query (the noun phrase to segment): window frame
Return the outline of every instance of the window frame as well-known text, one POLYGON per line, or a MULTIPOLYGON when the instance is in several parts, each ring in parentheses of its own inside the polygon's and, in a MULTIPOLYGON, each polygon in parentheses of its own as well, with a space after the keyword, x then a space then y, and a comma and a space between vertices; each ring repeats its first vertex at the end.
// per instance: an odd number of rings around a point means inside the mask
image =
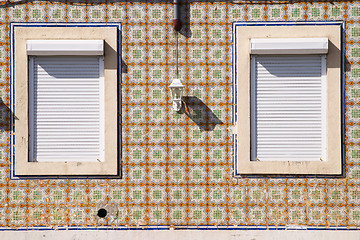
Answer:
POLYGON ((61 24, 37 25, 15 24, 11 27, 12 31, 11 48, 12 56, 12 91, 15 96, 12 102, 12 109, 14 112, 14 148, 12 156, 14 176, 61 175, 118 175, 119 171, 118 130, 118 93, 119 59, 118 51, 120 46, 119 41, 119 25, 84 25, 86 24, 72 25, 61 24), (105 111, 105 161, 99 162, 29 162, 29 89, 29 62, 26 50, 26 40, 104 40, 104 75, 105 101, 104 105, 105 111))
POLYGON ((342 77, 342 22, 335 22, 321 24, 287 23, 283 24, 277 23, 268 23, 264 24, 258 23, 233 23, 233 61, 233 118, 234 130, 233 141, 234 175, 268 174, 275 175, 287 174, 306 175, 310 174, 315 175, 338 175, 342 174, 342 95, 343 90, 341 81, 342 77), (326 58, 327 86, 327 106, 326 110, 327 134, 327 152, 328 160, 322 161, 251 161, 251 83, 251 64, 250 43, 251 39, 258 38, 325 38, 329 38, 329 51, 326 58))

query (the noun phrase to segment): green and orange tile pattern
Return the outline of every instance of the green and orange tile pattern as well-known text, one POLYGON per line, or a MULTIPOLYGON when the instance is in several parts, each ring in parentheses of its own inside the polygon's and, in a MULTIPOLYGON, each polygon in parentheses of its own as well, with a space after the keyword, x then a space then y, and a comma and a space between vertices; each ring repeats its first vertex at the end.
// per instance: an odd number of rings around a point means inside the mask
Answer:
POLYGON ((192 117, 172 111, 171 100, 168 86, 176 76, 176 36, 172 29, 173 7, 171 1, 153 1, 148 3, 140 1, 25 1, 10 3, 1 3, 0 10, 0 92, 5 105, 10 106, 10 86, 9 23, 14 22, 122 22, 122 56, 124 63, 121 86, 122 110, 122 178, 23 179, 17 180, 10 179, 10 111, 4 110, 0 114, 0 228, 15 229, 37 227, 57 228, 62 227, 77 227, 81 228, 98 227, 114 228, 121 227, 143 228, 155 226, 169 226, 191 228, 211 226, 215 227, 258 226, 266 227, 307 226, 318 228, 339 227, 356 228, 360 226, 360 33, 360 2, 280 1, 267 3, 244 1, 206 3, 193 1, 182 6, 182 13, 186 23, 178 37, 179 49, 179 75, 185 85, 185 95, 196 98, 209 108, 219 121, 212 129, 206 129, 202 113, 197 110, 191 111, 192 117), (233 178, 232 143, 232 22, 237 21, 335 21, 346 21, 345 110, 346 169, 344 178, 278 178, 274 177, 242 178, 233 178), (96 216, 99 208, 105 208, 109 214, 102 219, 96 216))

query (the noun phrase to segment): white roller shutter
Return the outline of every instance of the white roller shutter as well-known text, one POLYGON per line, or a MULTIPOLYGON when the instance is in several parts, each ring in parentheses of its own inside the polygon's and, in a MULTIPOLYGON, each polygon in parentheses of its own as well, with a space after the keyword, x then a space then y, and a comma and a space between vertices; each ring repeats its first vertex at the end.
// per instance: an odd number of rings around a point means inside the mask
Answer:
POLYGON ((314 161, 325 160, 326 148, 326 65, 325 55, 254 55, 251 60, 252 70, 251 117, 251 138, 252 144, 251 159, 262 161, 314 161))
POLYGON ((29 108, 30 146, 30 157, 33 161, 44 162, 91 161, 102 161, 104 157, 104 116, 103 57, 94 56, 88 57, 69 56, 65 57, 59 56, 54 57, 30 57, 29 66, 30 83, 29 84, 29 108))

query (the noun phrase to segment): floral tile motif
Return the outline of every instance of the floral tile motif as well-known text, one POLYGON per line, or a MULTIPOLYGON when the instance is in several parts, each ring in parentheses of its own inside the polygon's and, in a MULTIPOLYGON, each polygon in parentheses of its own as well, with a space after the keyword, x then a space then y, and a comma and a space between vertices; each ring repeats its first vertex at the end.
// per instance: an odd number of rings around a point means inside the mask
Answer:
POLYGON ((267 13, 268 19, 268 21, 283 21, 283 20, 288 18, 288 14, 287 7, 286 5, 279 5, 276 7, 274 7, 268 10, 268 15, 267 13))
MULTIPOLYGON (((66 15, 66 5, 64 4, 58 4, 60 5, 56 8, 50 8, 48 12, 49 20, 51 22, 62 22, 66 15)), ((40 20, 43 21, 43 19, 40 20)))
POLYGON ((66 17, 67 16, 69 22, 86 22, 86 19, 89 18, 88 13, 88 11, 85 11, 86 7, 82 5, 73 5, 75 6, 68 7, 67 13, 66 17))
MULTIPOLYGON (((341 20, 341 19, 344 14, 345 10, 343 5, 336 3, 332 4, 326 4, 327 10, 327 15, 329 20, 341 20)), ((354 14, 353 12, 352 16, 356 16, 356 9, 354 9, 354 14)))
POLYGON ((148 225, 156 225, 154 226, 168 225, 167 217, 168 215, 168 208, 162 205, 155 205, 157 206, 153 206, 149 207, 149 212, 147 216, 149 220, 148 225))
POLYGON ((205 18, 207 13, 208 9, 205 9, 203 4, 199 3, 194 3, 193 5, 192 3, 190 10, 189 9, 190 15, 190 21, 194 23, 196 23, 204 21, 205 18))
POLYGON ((128 9, 126 13, 126 14, 129 18, 129 22, 137 23, 142 22, 144 21, 145 17, 148 13, 145 5, 136 5, 132 4, 128 9))
POLYGON ((308 16, 306 12, 305 9, 307 9, 307 5, 303 4, 295 4, 291 5, 287 5, 287 11, 288 21, 304 21, 305 17, 307 20, 308 16))
POLYGON ((4 22, 5 18, 5 16, 8 16, 9 18, 9 20, 16 22, 25 22, 25 17, 28 13, 29 11, 29 7, 26 12, 25 7, 25 5, 20 5, 18 6, 13 8, 9 8, 5 15, 2 16, 4 22))
POLYGON ((317 21, 321 20, 328 17, 327 16, 325 13, 325 9, 323 9, 327 7, 324 4, 320 3, 315 3, 313 4, 309 4, 307 5, 307 9, 306 13, 309 21, 317 21))
POLYGON ((226 16, 226 4, 225 4, 221 2, 218 4, 213 4, 208 6, 208 12, 207 16, 209 17, 209 21, 212 22, 222 22, 225 20, 226 16))
MULTIPOLYGON (((87 9, 87 15, 89 19, 90 22, 100 22, 105 21, 108 19, 107 14, 108 9, 106 5, 104 4, 100 4, 102 5, 96 5, 92 7, 87 9)), ((120 13, 112 12, 116 16, 120 13)))
MULTIPOLYGON (((28 7, 25 18, 30 18, 27 20, 34 22, 38 22, 43 21, 43 20, 47 14, 47 11, 50 9, 45 5, 41 5, 37 7, 36 8, 28 7)), ((26 12, 26 9, 25 10, 26 12)))
MULTIPOLYGON (((155 166, 149 172, 149 181, 153 183, 157 186, 161 186, 163 191, 165 191, 164 187, 163 189, 164 184, 166 184, 166 178, 170 175, 166 174, 166 168, 162 166, 155 166)), ((164 196, 162 193, 152 195, 155 196, 160 196, 165 197, 161 199, 164 200, 168 192, 165 192, 164 196)), ((155 153, 160 154, 161 154, 160 150, 159 152, 154 151, 155 153)), ((155 200, 158 200, 158 198, 154 197, 155 200)), ((154 192, 156 190, 155 188, 154 192)), ((156 155, 155 158, 157 157, 156 155)), ((163 165, 162 163, 161 165, 163 165)))
POLYGON ((359 16, 360 16, 360 6, 359 2, 354 2, 353 4, 345 6, 341 5, 344 9, 344 11, 347 11, 348 19, 348 20, 352 20, 356 22, 357 21, 359 16))
POLYGON ((246 9, 248 20, 251 21, 265 21, 264 16, 265 18, 264 6, 258 5, 250 5, 248 6, 247 7, 247 11, 246 9))
POLYGON ((115 2, 115 3, 109 5, 108 8, 108 12, 107 16, 110 18, 108 20, 111 22, 121 22, 125 15, 124 6, 119 3, 115 2))

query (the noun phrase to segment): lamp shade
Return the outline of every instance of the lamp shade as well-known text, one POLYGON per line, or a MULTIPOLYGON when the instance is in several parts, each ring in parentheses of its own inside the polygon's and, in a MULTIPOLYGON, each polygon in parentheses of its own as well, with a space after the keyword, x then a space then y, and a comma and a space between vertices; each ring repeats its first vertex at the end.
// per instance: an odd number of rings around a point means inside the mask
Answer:
POLYGON ((170 85, 169 88, 170 88, 172 92, 173 100, 181 100, 183 92, 184 86, 179 79, 174 79, 170 85))

